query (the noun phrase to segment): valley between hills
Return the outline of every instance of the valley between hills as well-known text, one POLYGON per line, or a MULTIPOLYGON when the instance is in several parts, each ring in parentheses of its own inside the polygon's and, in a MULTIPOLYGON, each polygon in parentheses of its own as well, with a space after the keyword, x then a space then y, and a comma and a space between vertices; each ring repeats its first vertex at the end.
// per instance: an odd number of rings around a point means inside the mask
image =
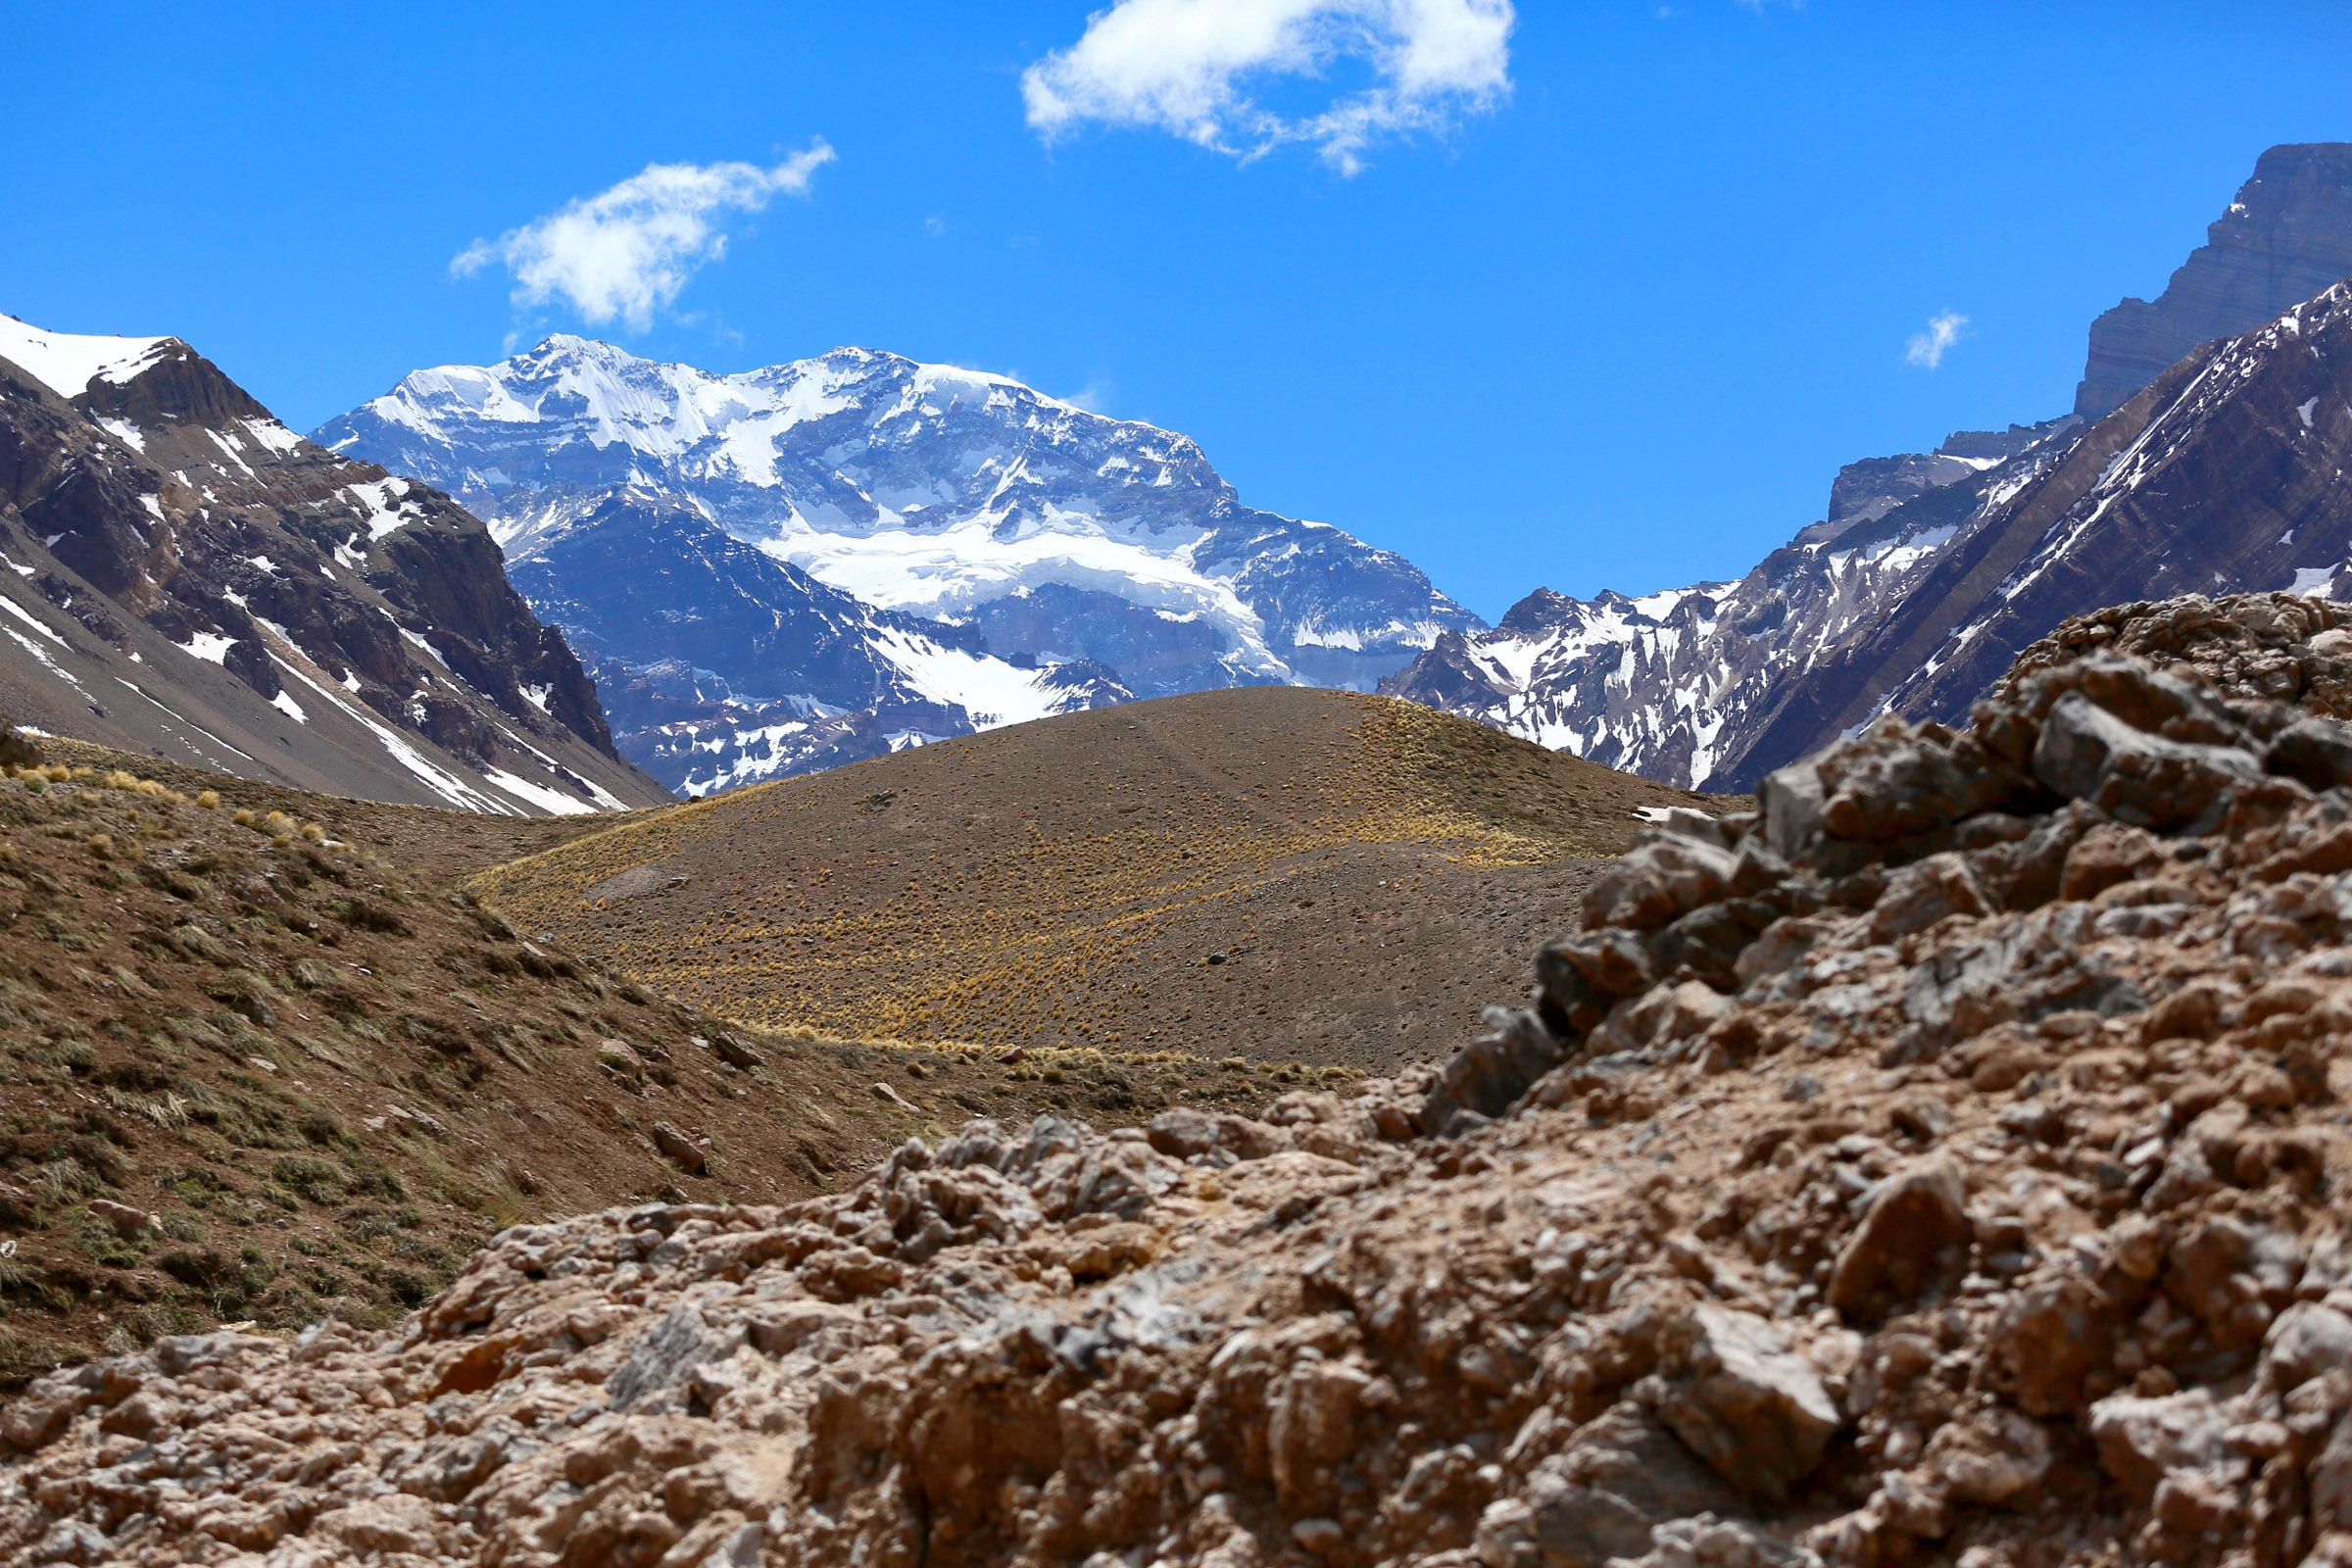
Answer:
POLYGON ((1451 1051, 1488 1002, 1525 991, 1534 938, 1560 925, 1644 808, 1704 802, 1402 703, 1284 688, 1250 688, 1066 716, 702 802, 613 817, 499 817, 313 794, 57 739, 0 787, 0 990, 15 1095, 0 1121, 0 1213, 17 1245, 0 1266, 0 1379, 13 1386, 61 1362, 234 1321, 286 1332, 327 1316, 359 1328, 388 1324, 441 1288, 498 1229, 634 1201, 786 1202, 837 1186, 908 1137, 939 1139, 975 1114, 1017 1124, 1040 1112, 1138 1123, 1174 1104, 1235 1110, 1451 1051))

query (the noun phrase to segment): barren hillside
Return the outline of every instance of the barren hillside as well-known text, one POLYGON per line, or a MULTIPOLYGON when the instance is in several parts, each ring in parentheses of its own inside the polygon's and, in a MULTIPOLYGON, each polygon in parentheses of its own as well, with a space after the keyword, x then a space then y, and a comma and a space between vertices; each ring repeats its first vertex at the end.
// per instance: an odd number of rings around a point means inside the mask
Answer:
POLYGON ((1343 693, 1247 687, 1065 715, 648 814, 485 874, 473 886, 522 927, 551 932, 617 972, 728 1018, 837 1035, 974 1042, 993 1048, 1168 1049, 1380 1069, 1451 1051, 1488 1001, 1523 990, 1533 943, 1565 920, 1597 865, 1641 825, 1635 809, 1734 805, 1633 778, 1409 705, 1343 693))

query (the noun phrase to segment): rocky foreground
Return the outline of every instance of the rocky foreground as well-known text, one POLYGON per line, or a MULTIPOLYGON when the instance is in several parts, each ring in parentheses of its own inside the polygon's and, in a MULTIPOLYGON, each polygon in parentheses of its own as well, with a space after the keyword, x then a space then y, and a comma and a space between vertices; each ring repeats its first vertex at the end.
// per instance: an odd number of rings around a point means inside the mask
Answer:
POLYGON ((581 1564, 1595 1565, 2230 1563, 2352 1562, 2352 1260, 2334 1200, 2348 1160, 2338 1051, 2352 1021, 2352 611, 2276 595, 2142 606, 2072 622, 2026 658, 1964 733, 1890 724, 1770 778, 1750 819, 1677 813, 1592 889, 1582 931, 1544 950, 1540 1000, 1438 1070, 1277 1102, 1262 1122, 1181 1108, 1137 1131, 976 1122, 935 1148, 909 1142, 856 1190, 785 1208, 655 1205, 509 1231, 401 1329, 185 1337, 45 1380, 0 1414, 0 1545, 14 1561, 581 1564))

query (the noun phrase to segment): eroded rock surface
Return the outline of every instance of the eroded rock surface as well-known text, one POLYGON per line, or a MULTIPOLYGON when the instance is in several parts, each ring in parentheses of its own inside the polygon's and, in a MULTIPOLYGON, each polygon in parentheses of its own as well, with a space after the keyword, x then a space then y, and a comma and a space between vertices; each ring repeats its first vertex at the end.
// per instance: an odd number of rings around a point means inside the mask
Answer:
MULTIPOLYGON (((1890 723, 1770 778, 1750 818, 1670 817, 1591 892, 1584 926, 1546 948, 1538 997, 1440 1068, 1279 1101, 1259 1119, 1178 1109, 1144 1129, 1099 1132, 1049 1117, 904 1146, 856 1190, 784 1208, 653 1205, 510 1231, 403 1328, 369 1336, 322 1323, 292 1343, 220 1332, 50 1377, 0 1415, 0 1547, 19 1561, 756 1564, 1417 1565, 1421 1568, 1853 1564, 2282 1564, 2352 1560, 2352 1260, 2335 1193, 2347 1158, 2339 1057, 2352 1023, 2352 790, 2317 765, 2337 731, 2317 686, 2269 685, 2151 631, 2160 608, 2111 623, 2097 645, 2040 656, 1982 705, 1970 732, 1890 723)), ((2334 615, 2273 627, 2291 665, 2334 615)))

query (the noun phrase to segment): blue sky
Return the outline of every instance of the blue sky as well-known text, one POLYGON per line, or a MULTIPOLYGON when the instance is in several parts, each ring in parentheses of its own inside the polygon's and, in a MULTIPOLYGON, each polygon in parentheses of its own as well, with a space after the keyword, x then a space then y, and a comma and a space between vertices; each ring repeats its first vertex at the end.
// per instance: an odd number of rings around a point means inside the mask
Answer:
POLYGON ((639 352, 730 370, 853 343, 990 368, 1196 436, 1250 504, 1331 521, 1410 557, 1490 618, 1532 586, 1638 591, 1740 571, 1820 513, 1838 464, 2068 408, 2090 317, 2126 293, 2155 293, 2271 143, 2352 138, 2352 9, 2323 4, 2072 4, 1521 0, 1507 45, 1508 92, 1404 92, 1378 59, 1333 55, 1319 80, 1270 70, 1234 78, 1272 124, 1297 128, 1336 103, 1393 110, 1348 172, 1310 134, 1251 157, 1251 122, 1229 108, 1209 148, 1165 129, 1071 119, 1049 140, 1024 112, 1023 74, 1089 37, 1088 3, 875 4, 755 7, 10 7, 11 111, 0 133, 0 309, 54 329, 183 335, 296 425, 308 428, 425 364, 487 361, 548 329, 591 330, 639 352), (819 139, 836 154, 757 210, 720 213, 727 245, 644 320, 590 327, 565 298, 517 307, 505 256, 454 276, 452 259, 662 164, 779 166, 819 139), (1934 370, 1905 362, 1910 338, 1947 312, 1968 319, 1934 370))

